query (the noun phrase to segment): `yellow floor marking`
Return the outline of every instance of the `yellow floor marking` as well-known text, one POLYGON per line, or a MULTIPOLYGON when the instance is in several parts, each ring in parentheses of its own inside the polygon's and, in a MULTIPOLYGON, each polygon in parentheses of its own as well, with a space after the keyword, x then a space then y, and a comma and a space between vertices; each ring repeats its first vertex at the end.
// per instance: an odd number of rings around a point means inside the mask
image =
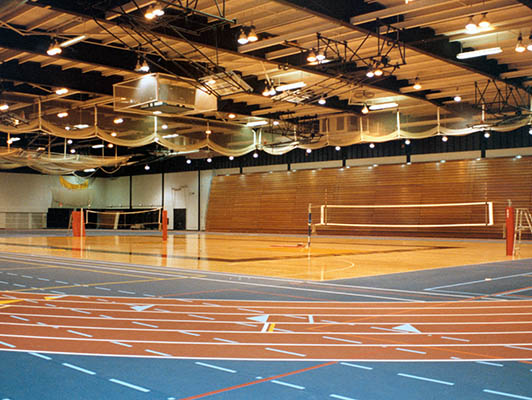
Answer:
POLYGON ((0 304, 6 304, 18 302, 23 301, 23 299, 14 299, 10 300, 4 300, 0 301, 0 304))
MULTIPOLYGON (((123 284, 140 283, 145 282, 164 281, 171 280, 188 279, 188 277, 177 277, 175 278, 155 278, 140 280, 121 281, 111 282, 104 282, 88 284, 70 285, 54 286, 50 287, 36 288, 32 288, 16 290, 10 292, 24 292, 38 290, 44 290, 59 289, 80 287, 103 286, 110 285, 123 284)), ((76 296, 74 293, 72 296, 76 296)))
POLYGON ((268 328, 268 332, 273 332, 275 327, 275 323, 271 323, 269 327, 268 328))

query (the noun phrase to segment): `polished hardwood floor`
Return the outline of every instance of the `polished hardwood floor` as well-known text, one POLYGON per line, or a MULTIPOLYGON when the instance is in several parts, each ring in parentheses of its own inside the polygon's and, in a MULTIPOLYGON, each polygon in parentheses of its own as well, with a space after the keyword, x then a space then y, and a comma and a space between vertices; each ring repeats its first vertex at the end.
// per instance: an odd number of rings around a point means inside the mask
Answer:
POLYGON ((78 259, 181 268, 196 271, 211 271, 237 274, 321 281, 387 274, 410 271, 532 258, 532 244, 523 242, 519 256, 513 257, 505 256, 505 242, 501 240, 462 240, 410 238, 366 238, 319 236, 313 237, 310 249, 306 248, 306 236, 255 235, 202 233, 194 232, 171 234, 165 243, 160 236, 131 232, 126 235, 117 235, 112 232, 90 232, 86 238, 73 238, 67 233, 50 236, 45 230, 32 235, 10 236, 5 231, 0 240, 0 252, 8 252, 66 257, 78 259))

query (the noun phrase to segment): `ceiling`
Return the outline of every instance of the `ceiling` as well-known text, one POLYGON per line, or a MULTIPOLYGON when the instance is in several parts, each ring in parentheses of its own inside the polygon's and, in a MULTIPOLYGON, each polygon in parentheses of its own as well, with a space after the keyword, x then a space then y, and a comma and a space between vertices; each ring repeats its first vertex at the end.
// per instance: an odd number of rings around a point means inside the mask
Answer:
POLYGON ((361 135, 347 140, 346 133, 335 143, 334 129, 327 129, 318 120, 345 115, 354 118, 356 129, 372 131, 391 126, 381 137, 382 141, 403 139, 437 125, 471 131, 529 122, 532 75, 532 1, 526 0, 304 0, 197 0, 193 1, 113 0, 5 0, 0 3, 0 142, 0 168, 30 167, 45 173, 66 173, 78 170, 116 167, 170 157, 203 158, 221 156, 239 156, 259 148, 276 155, 296 147, 318 148, 336 143, 343 145, 369 141, 361 135), (113 88, 125 81, 140 82, 146 74, 137 68, 146 63, 152 73, 160 73, 157 79, 169 79, 173 85, 203 92, 215 103, 209 107, 183 107, 168 100, 162 92, 154 95, 166 108, 158 115, 141 107, 120 108, 113 88), (496 54, 459 60, 457 54, 496 48, 496 54), (265 89, 303 82, 305 86, 264 96, 265 89), (471 17, 477 25, 483 18, 490 26, 469 33, 465 28, 471 17), (239 45, 239 36, 248 36, 252 27, 259 40, 239 45), (392 103, 392 107, 363 114, 365 107, 392 103), (145 13, 159 6, 165 14, 148 20, 145 13), (60 54, 50 55, 46 52, 54 42, 62 46, 60 54), (311 51, 326 57, 322 62, 307 61, 311 51), (368 70, 382 69, 382 76, 367 77, 368 70), (395 136, 387 135, 399 126, 404 132, 395 136), (525 51, 515 51, 520 37, 525 51), (60 88, 68 89, 67 93, 55 93, 60 88))

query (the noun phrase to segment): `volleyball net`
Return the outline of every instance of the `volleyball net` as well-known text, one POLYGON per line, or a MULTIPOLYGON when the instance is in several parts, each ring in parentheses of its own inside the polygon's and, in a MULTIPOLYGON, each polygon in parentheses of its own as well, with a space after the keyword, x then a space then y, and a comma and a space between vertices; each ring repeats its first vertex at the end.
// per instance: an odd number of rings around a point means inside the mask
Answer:
POLYGON ((167 237, 167 212, 162 208, 152 208, 150 209, 128 210, 97 210, 87 209, 73 212, 71 218, 71 224, 74 236, 85 236, 85 229, 102 230, 117 230, 146 231, 162 231, 164 241, 167 237))
POLYGON ((353 230, 366 228, 381 231, 385 230, 416 229, 426 228, 439 229, 458 227, 485 227, 494 225, 494 217, 493 202, 483 202, 444 203, 434 204, 406 204, 384 205, 339 205, 331 204, 313 205, 309 204, 308 213, 308 245, 310 245, 311 234, 318 228, 336 227, 342 229, 352 228, 353 230))

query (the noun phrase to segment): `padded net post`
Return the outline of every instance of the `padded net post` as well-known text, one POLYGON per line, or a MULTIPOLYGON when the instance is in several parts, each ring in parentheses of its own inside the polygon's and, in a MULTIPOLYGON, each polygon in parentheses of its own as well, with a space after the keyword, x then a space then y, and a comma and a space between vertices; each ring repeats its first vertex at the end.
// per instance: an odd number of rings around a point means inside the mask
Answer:
POLYGON ((84 219, 84 214, 83 210, 79 211, 73 211, 71 215, 72 225, 73 236, 76 237, 84 237, 86 236, 84 219))
POLYGON ((166 241, 168 237, 168 228, 167 230, 168 223, 167 214, 167 210, 162 210, 162 216, 161 225, 162 235, 163 241, 166 241))

